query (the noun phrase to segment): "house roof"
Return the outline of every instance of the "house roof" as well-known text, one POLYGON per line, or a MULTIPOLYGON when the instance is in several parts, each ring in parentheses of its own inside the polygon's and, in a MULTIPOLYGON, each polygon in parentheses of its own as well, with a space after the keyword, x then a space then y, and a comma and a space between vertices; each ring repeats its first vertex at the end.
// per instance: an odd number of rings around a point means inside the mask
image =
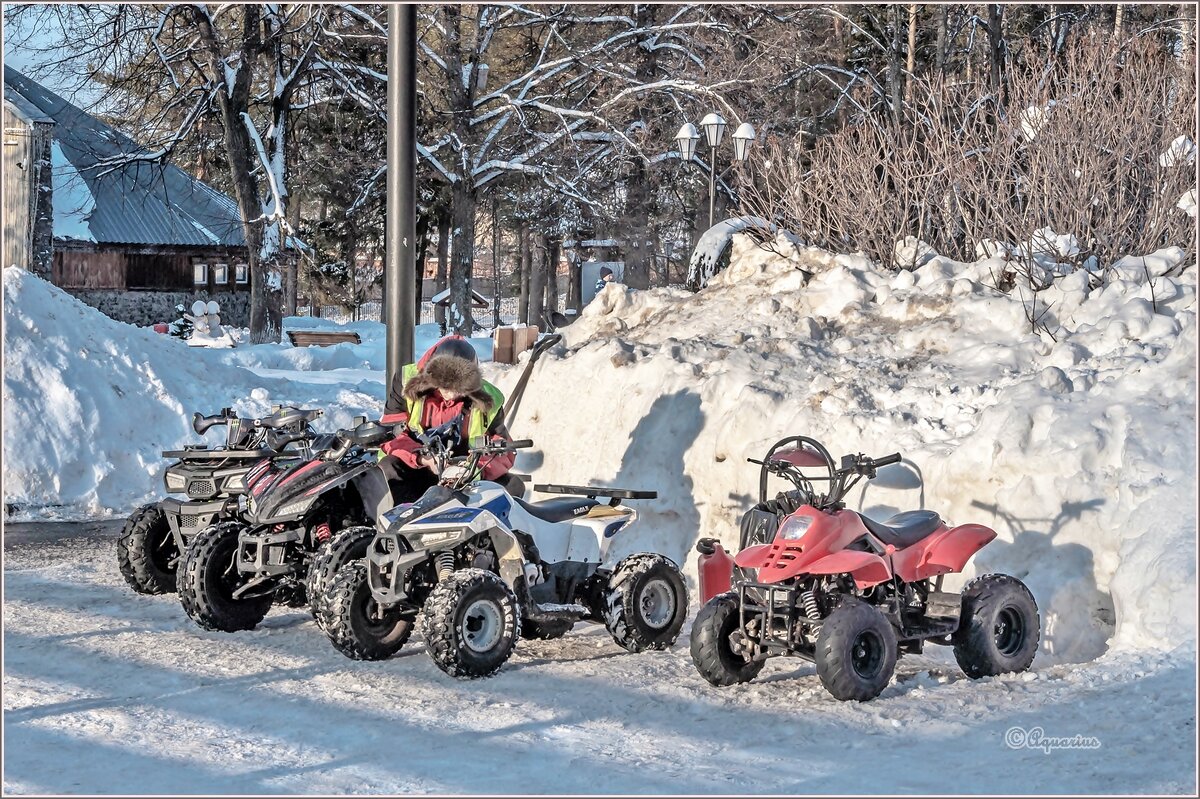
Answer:
POLYGON ((235 201, 173 165, 141 161, 112 166, 112 159, 146 152, 138 143, 6 65, 4 69, 5 98, 28 119, 39 113, 53 121, 52 165, 55 236, 108 244, 134 244, 168 246, 245 246, 240 215, 235 201))

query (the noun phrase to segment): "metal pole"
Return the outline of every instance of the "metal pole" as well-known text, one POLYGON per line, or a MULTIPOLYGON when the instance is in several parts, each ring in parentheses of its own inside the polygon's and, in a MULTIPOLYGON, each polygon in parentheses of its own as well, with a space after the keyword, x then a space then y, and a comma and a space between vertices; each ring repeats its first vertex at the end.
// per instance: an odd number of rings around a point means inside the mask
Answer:
POLYGON ((715 207, 715 175, 716 157, 717 151, 716 147, 710 147, 710 165, 709 188, 709 218, 708 222, 710 230, 714 226, 715 207))
POLYGON ((416 240, 415 126, 416 120, 416 5, 397 5, 388 8, 387 189, 387 215, 385 281, 385 317, 387 328, 386 365, 388 386, 404 364, 413 360, 415 326, 416 240))

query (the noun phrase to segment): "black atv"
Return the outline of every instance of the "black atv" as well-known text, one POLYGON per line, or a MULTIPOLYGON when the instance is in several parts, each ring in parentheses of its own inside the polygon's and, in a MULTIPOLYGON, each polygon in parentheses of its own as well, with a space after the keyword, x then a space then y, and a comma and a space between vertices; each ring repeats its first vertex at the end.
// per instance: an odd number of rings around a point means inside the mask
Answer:
POLYGON ((317 436, 311 443, 307 456, 295 462, 262 462, 246 476, 247 492, 240 498, 241 516, 206 526, 193 537, 183 555, 176 580, 181 603, 190 618, 205 629, 230 632, 255 628, 274 603, 301 608, 307 601, 310 563, 332 549, 355 548, 357 541, 346 541, 341 531, 375 523, 368 518, 356 481, 377 464, 378 448, 392 437, 392 427, 360 418, 355 428, 317 436))
POLYGON ((140 594, 161 594, 176 591, 176 566, 189 541, 198 531, 213 524, 237 517, 238 497, 246 491, 248 474, 260 463, 293 461, 304 456, 314 434, 309 425, 324 412, 318 409, 301 410, 293 407, 277 407, 270 415, 256 419, 240 418, 228 407, 212 417, 194 413, 192 427, 199 436, 215 426, 226 426, 226 441, 223 447, 211 448, 201 444, 164 452, 163 457, 177 459, 165 471, 164 481, 167 494, 182 494, 186 499, 170 497, 139 507, 128 519, 117 542, 118 568, 130 587, 140 594))

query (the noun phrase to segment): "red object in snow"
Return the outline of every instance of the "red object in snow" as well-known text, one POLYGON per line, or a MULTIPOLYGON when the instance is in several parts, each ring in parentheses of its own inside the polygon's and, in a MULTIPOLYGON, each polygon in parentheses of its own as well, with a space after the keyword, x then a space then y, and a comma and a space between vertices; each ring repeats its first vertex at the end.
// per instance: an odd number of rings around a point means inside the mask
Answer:
POLYGON ((168 323, 157 323, 153 325, 153 329, 156 333, 165 334, 169 334, 169 327, 168 323))
POLYGON ((698 578, 702 604, 706 603, 713 597, 731 590, 731 578, 734 561, 723 548, 718 540, 711 538, 704 538, 697 542, 696 549, 700 554, 698 561, 698 578))

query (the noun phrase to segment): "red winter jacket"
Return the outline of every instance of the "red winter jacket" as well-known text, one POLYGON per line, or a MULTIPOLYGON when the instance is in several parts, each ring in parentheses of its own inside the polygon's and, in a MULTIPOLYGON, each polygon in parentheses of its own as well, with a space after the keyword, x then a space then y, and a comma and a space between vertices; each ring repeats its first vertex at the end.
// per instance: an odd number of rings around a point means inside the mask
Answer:
MULTIPOLYGON (((465 403, 462 399, 451 402, 444 399, 438 391, 425 398, 420 425, 427 430, 447 422, 461 415, 466 420, 465 403)), ((406 432, 382 446, 383 453, 396 457, 412 469, 422 468, 416 453, 422 445, 406 432)), ((408 423, 407 405, 402 396, 401 376, 397 374, 393 381, 384 415, 381 421, 385 424, 408 423)), ((515 460, 515 453, 509 453, 485 457, 481 462, 483 479, 493 481, 505 474, 511 469, 515 460)), ((502 410, 496 414, 487 432, 489 440, 512 440, 504 424, 504 415, 502 410)), ((435 343, 417 362, 418 368, 423 370, 434 350, 445 338, 435 343)))

